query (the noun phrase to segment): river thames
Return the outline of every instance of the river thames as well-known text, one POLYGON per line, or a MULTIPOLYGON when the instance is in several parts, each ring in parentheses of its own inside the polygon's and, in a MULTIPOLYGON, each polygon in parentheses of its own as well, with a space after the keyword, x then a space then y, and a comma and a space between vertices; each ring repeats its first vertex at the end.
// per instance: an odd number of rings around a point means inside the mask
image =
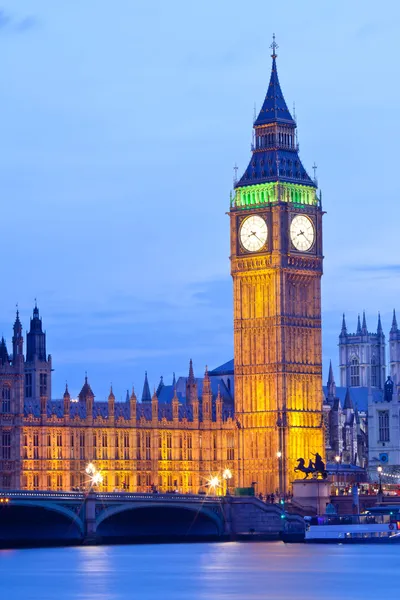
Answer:
POLYGON ((138 599, 183 600, 223 599, 330 600, 396 598, 398 593, 397 573, 400 556, 400 546, 366 545, 361 546, 284 544, 280 542, 259 543, 216 543, 79 547, 7 550, 0 551, 1 598, 12 600, 108 600, 138 599))

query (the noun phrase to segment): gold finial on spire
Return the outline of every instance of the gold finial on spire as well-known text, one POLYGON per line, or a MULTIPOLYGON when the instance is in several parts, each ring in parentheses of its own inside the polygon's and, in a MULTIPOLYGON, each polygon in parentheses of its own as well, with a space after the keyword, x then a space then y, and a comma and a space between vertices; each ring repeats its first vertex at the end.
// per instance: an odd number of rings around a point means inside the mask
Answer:
POLYGON ((273 32, 273 41, 270 47, 274 53, 271 56, 274 60, 277 56, 276 51, 279 47, 275 40, 275 35, 273 32))

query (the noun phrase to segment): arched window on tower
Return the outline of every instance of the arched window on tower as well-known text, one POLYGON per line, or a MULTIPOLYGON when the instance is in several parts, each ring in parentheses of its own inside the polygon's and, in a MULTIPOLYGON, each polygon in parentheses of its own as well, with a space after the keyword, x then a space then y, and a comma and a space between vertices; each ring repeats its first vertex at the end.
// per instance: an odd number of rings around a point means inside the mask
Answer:
POLYGON ((359 362, 358 360, 355 356, 351 361, 350 368, 350 386, 352 387, 356 387, 360 386, 360 373, 359 362))
POLYGON ((0 411, 4 414, 9 414, 11 411, 11 391, 9 386, 5 385, 2 389, 2 403, 1 407, 2 411, 0 411))
POLYGON ((376 358, 374 355, 371 360, 371 386, 374 387, 378 387, 379 384, 378 379, 378 367, 377 363, 376 358))

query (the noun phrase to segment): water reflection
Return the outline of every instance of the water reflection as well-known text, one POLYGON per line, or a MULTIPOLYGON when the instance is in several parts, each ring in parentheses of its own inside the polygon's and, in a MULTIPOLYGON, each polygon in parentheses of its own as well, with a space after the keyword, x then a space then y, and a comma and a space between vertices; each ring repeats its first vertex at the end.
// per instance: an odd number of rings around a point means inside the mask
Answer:
POLYGON ((183 544, 89 547, 0 551, 1 597, 16 600, 120 600, 130 599, 153 600, 224 600, 228 599, 243 600, 269 599, 278 600, 335 600, 360 599, 367 600, 388 597, 397 597, 396 571, 400 555, 400 546, 347 546, 333 545, 321 546, 287 545, 278 543, 183 544))

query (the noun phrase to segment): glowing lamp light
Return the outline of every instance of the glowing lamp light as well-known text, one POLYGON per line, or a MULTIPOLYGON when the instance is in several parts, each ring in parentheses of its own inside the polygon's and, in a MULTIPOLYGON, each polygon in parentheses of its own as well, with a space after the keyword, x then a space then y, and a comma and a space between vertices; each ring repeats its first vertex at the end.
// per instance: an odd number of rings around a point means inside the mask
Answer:
POLYGON ((230 469, 226 468, 223 473, 223 478, 226 480, 230 480, 232 477, 232 473, 230 469))
POLYGON ((279 460, 282 456, 282 452, 281 451, 277 451, 276 455, 279 460))
POLYGON ((338 464, 340 462, 341 458, 338 454, 336 457, 335 455, 335 460, 338 464))
POLYGON ((218 488, 220 485, 220 481, 218 477, 219 476, 212 476, 207 482, 209 488, 215 492, 216 488, 218 488))
POLYGON ((85 470, 87 474, 92 476, 93 475, 96 473, 96 468, 93 463, 89 463, 86 468, 85 470))
POLYGON ((382 470, 382 466, 378 466, 377 469, 378 473, 381 474, 383 469, 382 470))
POLYGON ((91 479, 93 485, 100 485, 103 481, 103 477, 101 473, 99 472, 95 472, 97 473, 94 473, 91 479))

